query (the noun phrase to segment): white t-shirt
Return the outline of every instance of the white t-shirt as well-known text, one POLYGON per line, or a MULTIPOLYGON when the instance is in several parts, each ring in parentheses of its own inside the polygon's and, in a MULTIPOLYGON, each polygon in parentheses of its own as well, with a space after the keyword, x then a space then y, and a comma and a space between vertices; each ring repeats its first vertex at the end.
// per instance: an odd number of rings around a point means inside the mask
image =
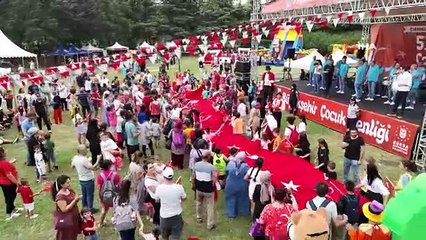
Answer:
POLYGON ((148 176, 146 177, 145 178, 145 186, 151 198, 155 199, 155 193, 156 189, 160 184, 158 180, 148 176))
POLYGON ((269 78, 269 74, 267 72, 264 77, 264 86, 271 86, 271 83, 269 78))
MULTIPOLYGON (((337 213, 337 207, 335 202, 330 201, 326 207, 325 206, 327 213, 327 220, 330 225, 331 221, 331 220, 336 218, 338 214, 337 213)), ((326 198, 317 196, 311 200, 313 201, 313 202, 316 207, 319 208, 326 198)), ((308 202, 306 202, 306 208, 310 210, 312 210, 308 200, 308 202)))
POLYGON ((298 126, 298 133, 306 132, 306 123, 302 122, 300 122, 298 126))
POLYGON ((383 196, 387 196, 391 193, 389 191, 384 184, 382 180, 378 178, 374 179, 371 185, 368 185, 368 180, 366 175, 362 180, 361 183, 364 186, 369 190, 372 192, 380 194, 383 196))
POLYGON ((123 116, 122 118, 120 114, 117 118, 117 122, 116 131, 117 133, 121 133, 123 132, 122 125, 124 121, 123 116))
POLYGON ((359 111, 359 106, 355 104, 356 105, 349 105, 348 107, 347 114, 347 118, 351 119, 355 119, 357 118, 357 114, 359 111))
POLYGON ((246 117, 247 113, 247 108, 246 104, 242 103, 240 103, 237 108, 237 112, 240 114, 241 118, 242 118, 246 117))
POLYGON ((89 167, 89 158, 86 156, 77 155, 73 157, 71 165, 73 167, 75 167, 79 177, 80 182, 81 181, 86 181, 93 180, 94 178, 94 173, 89 167))
POLYGON ((182 208, 181 204, 182 200, 186 198, 186 194, 182 185, 174 184, 162 184, 157 187, 156 193, 156 197, 155 199, 161 203, 160 214, 160 218, 169 218, 178 215, 182 213, 182 208))
POLYGON ((412 74, 408 72, 405 72, 401 74, 397 77, 397 91, 404 92, 409 92, 411 88, 412 84, 412 74))
POLYGON ((86 80, 84 85, 85 89, 85 91, 91 91, 92 85, 92 81, 90 80, 86 80))
POLYGON ((249 198, 252 200, 253 195, 256 185, 260 184, 260 177, 263 171, 261 170, 260 169, 258 173, 258 168, 253 168, 252 166, 247 172, 247 173, 250 177, 249 186, 249 198), (256 175, 257 172, 257 177, 256 175))

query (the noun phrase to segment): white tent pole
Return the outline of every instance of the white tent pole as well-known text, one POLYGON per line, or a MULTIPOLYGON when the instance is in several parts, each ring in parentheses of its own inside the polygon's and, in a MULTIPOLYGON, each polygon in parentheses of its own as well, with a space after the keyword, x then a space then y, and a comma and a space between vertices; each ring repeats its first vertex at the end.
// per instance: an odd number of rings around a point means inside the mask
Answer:
POLYGON ((22 67, 25 69, 24 57, 21 58, 22 62, 22 67))
POLYGON ((38 56, 37 58, 36 56, 36 68, 38 71, 39 67, 38 56))

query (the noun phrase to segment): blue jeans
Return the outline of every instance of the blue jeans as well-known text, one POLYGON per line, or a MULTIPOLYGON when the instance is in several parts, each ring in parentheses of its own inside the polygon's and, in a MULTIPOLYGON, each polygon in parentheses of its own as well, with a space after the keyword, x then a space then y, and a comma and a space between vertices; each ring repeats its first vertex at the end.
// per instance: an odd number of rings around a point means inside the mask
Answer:
POLYGON ((85 240, 98 240, 99 238, 97 234, 96 234, 89 236, 85 236, 85 240))
POLYGON ((120 238, 122 240, 133 240, 137 239, 135 237, 136 228, 133 229, 122 231, 119 232, 120 238))
POLYGON ((355 183, 355 184, 359 183, 359 161, 357 160, 352 160, 344 157, 344 163, 343 167, 344 167, 343 171, 344 179, 345 182, 349 180, 349 173, 352 168, 353 180, 355 183))
POLYGON ((355 91, 356 99, 361 99, 362 97, 362 83, 356 83, 355 81, 354 87, 355 91))
POLYGON ((408 105, 414 107, 415 105, 418 90, 412 88, 408 94, 407 101, 408 105))
POLYGON ((94 180, 90 180, 88 181, 80 181, 80 183, 82 194, 82 202, 83 208, 93 209, 94 193, 94 186, 95 188, 94 180))
POLYGON ((314 74, 313 77, 314 87, 314 91, 317 92, 318 92, 320 87, 321 75, 319 74, 314 74))
POLYGON ((313 72, 309 72, 309 83, 311 86, 314 85, 313 72))
POLYGON ((342 77, 340 76, 338 77, 339 91, 340 91, 344 92, 345 90, 345 81, 346 77, 342 77))
POLYGON ((374 82, 368 81, 368 97, 374 99, 375 97, 375 92, 376 82, 374 82))

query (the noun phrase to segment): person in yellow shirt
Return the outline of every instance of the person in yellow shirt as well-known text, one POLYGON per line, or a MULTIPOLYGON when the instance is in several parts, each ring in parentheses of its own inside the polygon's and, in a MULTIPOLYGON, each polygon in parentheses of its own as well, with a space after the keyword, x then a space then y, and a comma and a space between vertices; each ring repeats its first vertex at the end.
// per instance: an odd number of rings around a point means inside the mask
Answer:
POLYGON ((187 138, 186 139, 186 143, 187 145, 191 145, 192 138, 194 130, 195 130, 192 125, 190 121, 185 121, 184 128, 184 130, 183 131, 187 138))
POLYGON ((235 134, 239 134, 243 135, 245 131, 244 132, 245 125, 244 120, 241 118, 240 113, 236 113, 234 118, 232 122, 233 129, 233 133, 235 134))
POLYGON ((280 149, 280 147, 284 139, 281 133, 280 132, 279 128, 275 128, 273 131, 273 135, 274 137, 272 151, 275 152, 279 151, 280 149))

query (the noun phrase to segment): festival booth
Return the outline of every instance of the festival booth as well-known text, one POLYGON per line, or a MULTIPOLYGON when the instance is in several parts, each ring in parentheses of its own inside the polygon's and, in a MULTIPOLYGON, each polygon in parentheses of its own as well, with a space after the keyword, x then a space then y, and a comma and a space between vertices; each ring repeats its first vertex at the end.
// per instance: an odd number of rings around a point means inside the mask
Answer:
POLYGON ((286 61, 284 66, 288 68, 301 69, 309 71, 310 67, 314 57, 316 57, 316 60, 319 60, 324 63, 325 58, 316 50, 314 50, 308 55, 299 59, 292 61, 286 61))
POLYGON ((38 60, 37 55, 29 52, 21 48, 14 43, 0 30, 0 59, 3 58, 21 58, 23 67, 24 65, 24 58, 35 58, 36 62, 36 68, 38 68, 38 60))
POLYGON ((122 45, 117 42, 116 42, 111 46, 107 47, 106 50, 111 52, 116 53, 126 52, 130 49, 127 47, 122 45))
POLYGON ((87 46, 83 46, 81 49, 86 51, 89 55, 90 54, 98 56, 102 56, 104 51, 103 49, 96 47, 95 47, 89 43, 87 46))

